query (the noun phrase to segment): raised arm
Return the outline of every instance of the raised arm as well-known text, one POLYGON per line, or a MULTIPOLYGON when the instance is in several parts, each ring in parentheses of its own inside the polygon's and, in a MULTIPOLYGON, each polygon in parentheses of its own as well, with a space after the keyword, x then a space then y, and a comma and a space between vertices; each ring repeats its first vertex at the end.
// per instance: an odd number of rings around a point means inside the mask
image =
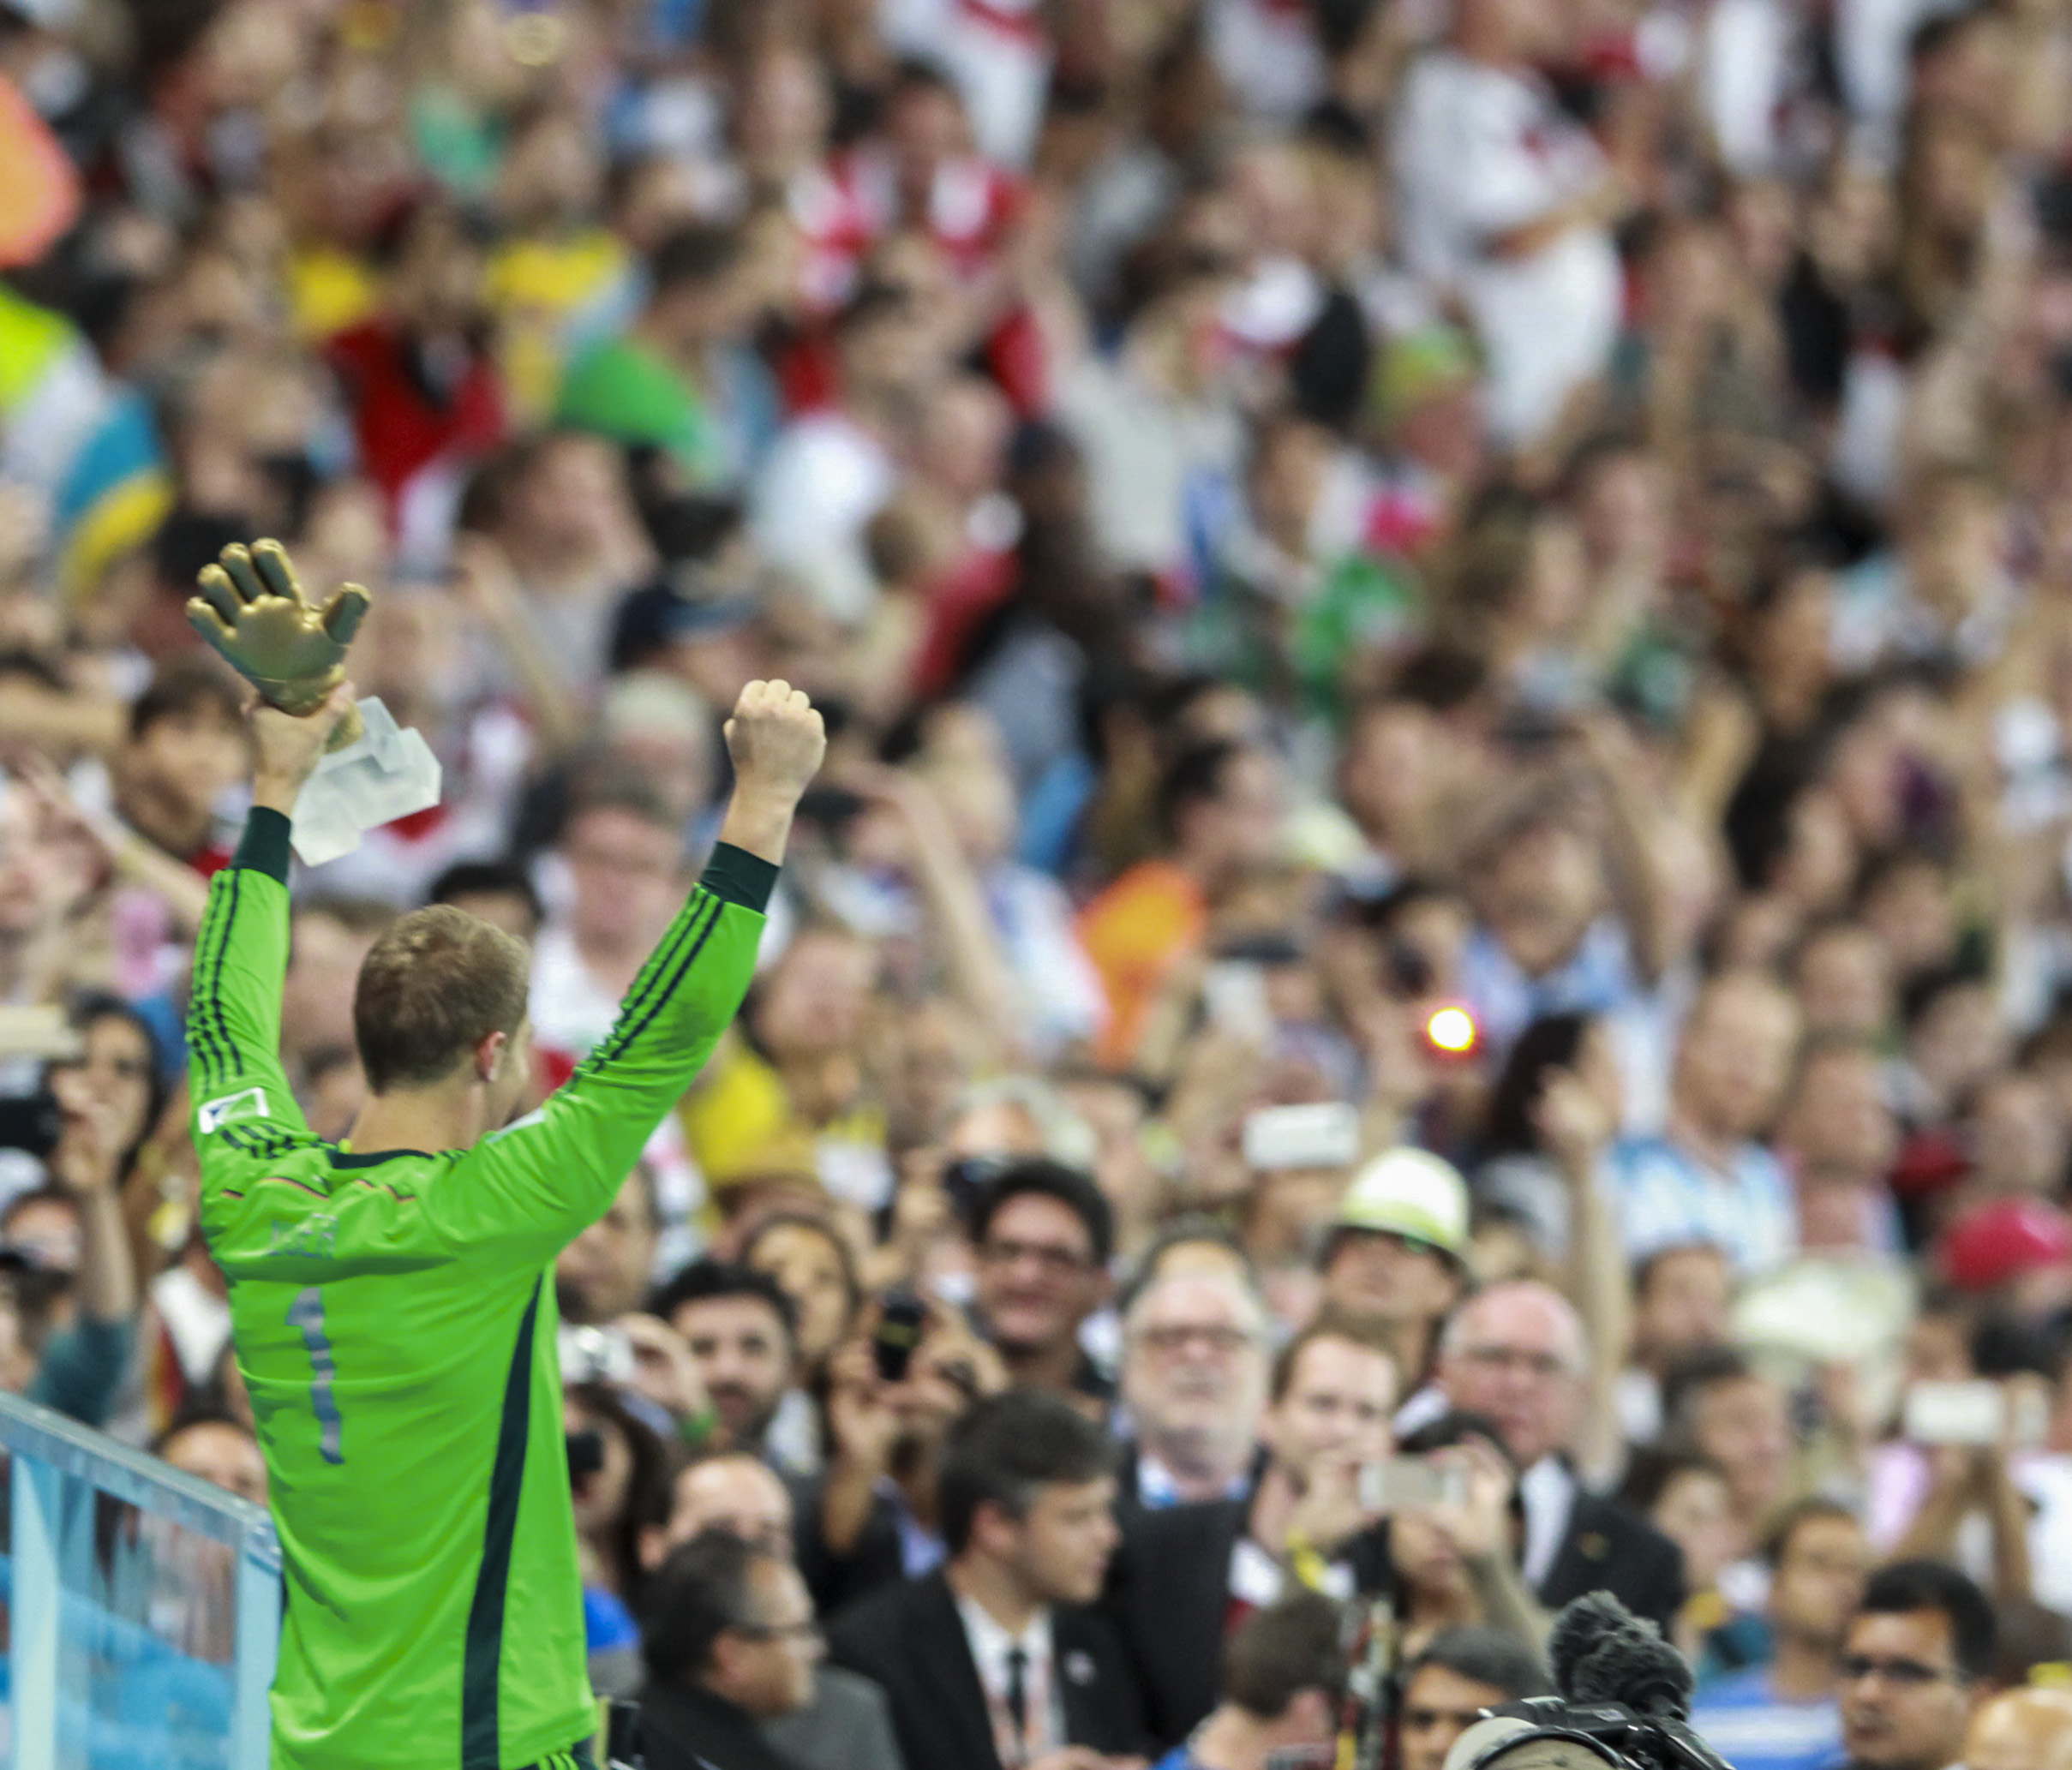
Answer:
POLYGON ((822 721, 804 694, 781 681, 748 685, 725 729, 736 782, 715 853, 704 876, 626 996, 613 1029, 539 1111, 487 1139, 468 1154, 431 1204, 456 1241, 504 1244, 529 1256, 556 1250, 606 1211, 649 1136, 693 1081, 741 1004, 753 972, 766 902, 776 882, 798 799, 819 765, 825 745, 822 721))
POLYGON ((353 704, 352 690, 342 685, 314 712, 297 718, 260 702, 250 715, 257 759, 252 809, 237 857, 213 882, 196 944, 189 1018, 189 1066, 195 1139, 203 1156, 203 1188, 210 1185, 212 1151, 262 1157, 285 1140, 306 1140, 310 1134, 278 1057, 281 1007, 288 959, 290 817, 296 796, 323 754, 333 730, 353 704))

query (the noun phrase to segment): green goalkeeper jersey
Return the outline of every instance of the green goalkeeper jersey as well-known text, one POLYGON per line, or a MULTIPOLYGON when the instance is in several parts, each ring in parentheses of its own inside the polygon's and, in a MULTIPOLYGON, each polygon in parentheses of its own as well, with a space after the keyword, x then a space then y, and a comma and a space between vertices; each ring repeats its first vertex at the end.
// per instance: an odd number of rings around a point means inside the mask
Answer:
POLYGON ((611 1204, 651 1132, 692 1081, 744 998, 776 868, 723 846, 626 997, 614 1030, 541 1109, 463 1151, 344 1151, 313 1136, 292 1097, 277 1052, 289 933, 288 820, 262 808, 252 813, 237 861, 215 879, 196 948, 189 1034, 202 1233, 229 1280, 236 1352, 255 1415, 284 1558, 286 1597, 280 1660, 271 1701, 276 1770, 513 1770, 578 1744, 594 1731, 563 1421, 552 1261, 611 1204))

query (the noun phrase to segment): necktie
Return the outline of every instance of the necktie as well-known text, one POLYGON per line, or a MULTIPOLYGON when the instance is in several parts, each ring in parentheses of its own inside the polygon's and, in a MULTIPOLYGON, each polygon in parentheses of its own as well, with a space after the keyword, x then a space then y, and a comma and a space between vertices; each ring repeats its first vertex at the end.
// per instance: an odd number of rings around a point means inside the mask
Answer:
POLYGON ((1027 1738, 1026 1675, 1027 1665, 1027 1653, 1020 1644, 1011 1647, 1007 1658, 1008 1677, 1006 1694, 1006 1706, 1014 1731, 1018 1761, 1026 1761, 1027 1738))

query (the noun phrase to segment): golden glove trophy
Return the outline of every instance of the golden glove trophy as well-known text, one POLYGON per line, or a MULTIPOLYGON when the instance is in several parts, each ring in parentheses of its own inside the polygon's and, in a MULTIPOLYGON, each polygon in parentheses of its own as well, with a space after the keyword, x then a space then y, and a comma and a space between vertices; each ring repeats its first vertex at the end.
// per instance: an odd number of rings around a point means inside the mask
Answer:
MULTIPOLYGON (((275 540, 260 540, 249 547, 235 543, 198 575, 199 595, 187 603, 189 623, 271 704, 298 717, 316 710, 344 679, 345 654, 371 603, 364 588, 347 583, 320 608, 305 595, 284 548, 275 540)), ((295 803, 291 843, 305 865, 319 865, 358 848, 363 832, 439 803, 440 768, 420 733, 398 728, 379 699, 360 702, 334 731, 327 754, 295 803)))

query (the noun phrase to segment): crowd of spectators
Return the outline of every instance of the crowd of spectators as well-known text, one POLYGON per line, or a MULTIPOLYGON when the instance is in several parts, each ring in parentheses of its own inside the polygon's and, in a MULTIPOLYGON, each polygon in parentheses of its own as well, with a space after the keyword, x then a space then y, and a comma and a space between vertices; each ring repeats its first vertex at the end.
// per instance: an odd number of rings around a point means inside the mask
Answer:
MULTIPOLYGON (((2072 1656, 2072 13, 2051 0, 0 0, 0 1383, 255 1498, 263 1491, 219 1274, 196 1231, 182 1022, 205 882, 235 840, 249 765, 241 695, 184 619, 196 571, 231 541, 279 538, 311 586, 371 588, 350 673, 440 758, 442 800, 296 879, 282 1055, 313 1129, 342 1136, 363 1093, 350 1012, 358 961, 399 911, 450 901, 529 942, 543 1094, 597 1042, 710 845, 727 766, 716 722, 752 676, 806 687, 831 732, 739 1026, 556 1276, 572 1469, 599 1689, 646 1692, 654 1770, 703 1756, 726 1770, 1079 1770, 1152 1753, 1219 1770, 1326 1747, 1344 1706, 1344 1622, 1390 1599, 1404 1770, 1431 1770, 1476 1707, 1535 1689, 1550 1612, 1603 1585, 1666 1629, 1698 1669, 1701 1722, 1746 1770, 1794 1770, 1843 1749, 1871 1770, 1943 1770, 1979 1695, 2072 1656)), ((2045 1695, 1987 1711, 1978 1770, 2039 1770, 2059 1712, 2045 1695)))

